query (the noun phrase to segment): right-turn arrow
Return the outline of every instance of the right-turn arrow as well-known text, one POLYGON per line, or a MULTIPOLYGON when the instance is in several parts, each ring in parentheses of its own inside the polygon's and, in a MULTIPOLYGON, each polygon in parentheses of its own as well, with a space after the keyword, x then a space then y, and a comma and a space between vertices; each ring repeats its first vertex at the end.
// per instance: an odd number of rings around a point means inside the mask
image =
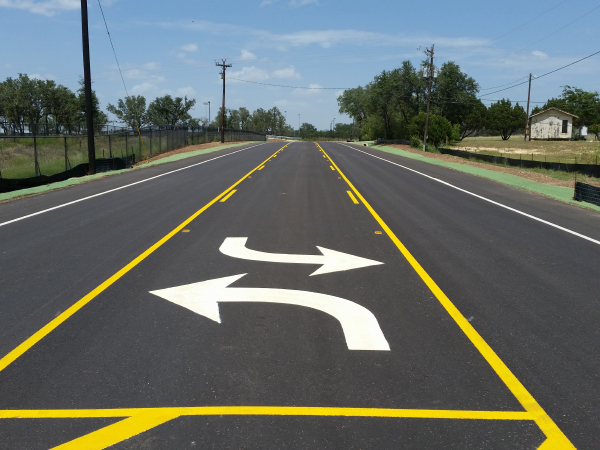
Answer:
POLYGON ((219 249, 224 254, 236 258, 258 261, 282 263, 311 264, 323 265, 309 276, 315 275, 348 270, 383 264, 384 263, 340 252, 317 246, 323 255, 301 255, 270 253, 262 252, 246 248, 247 237, 227 237, 219 249))

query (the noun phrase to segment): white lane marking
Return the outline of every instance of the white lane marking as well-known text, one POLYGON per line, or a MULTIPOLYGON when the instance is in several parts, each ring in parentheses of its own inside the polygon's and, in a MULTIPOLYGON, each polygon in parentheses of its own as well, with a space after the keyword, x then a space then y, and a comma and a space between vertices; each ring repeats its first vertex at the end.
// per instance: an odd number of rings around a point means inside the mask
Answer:
POLYGON ((321 247, 316 247, 321 251, 322 255, 305 255, 281 254, 262 252, 246 248, 247 237, 228 237, 224 241, 219 250, 224 254, 235 258, 266 262, 306 264, 316 264, 323 265, 309 276, 354 269, 384 264, 380 262, 336 251, 321 247))
POLYGON ((423 173, 405 166, 371 154, 345 144, 339 144, 389 163, 403 168, 423 176, 470 195, 519 214, 563 231, 594 243, 600 245, 600 241, 589 237, 571 230, 553 223, 500 203, 458 187, 447 182, 423 173))
POLYGON ((312 308, 326 313, 336 318, 341 324, 349 350, 390 351, 389 345, 374 315, 367 309, 351 301, 333 296, 305 291, 293 290, 258 288, 228 288, 228 286, 247 274, 242 274, 149 292, 221 324, 218 302, 245 302, 290 304, 312 308))
POLYGON ((184 170, 224 157, 262 145, 265 143, 261 143, 253 146, 242 149, 223 155, 198 163, 193 164, 182 168, 171 171, 133 183, 92 195, 56 206, 14 219, 1 223, 0 226, 4 226, 16 222, 35 216, 58 209, 74 204, 126 188, 149 181, 177 172, 184 170))

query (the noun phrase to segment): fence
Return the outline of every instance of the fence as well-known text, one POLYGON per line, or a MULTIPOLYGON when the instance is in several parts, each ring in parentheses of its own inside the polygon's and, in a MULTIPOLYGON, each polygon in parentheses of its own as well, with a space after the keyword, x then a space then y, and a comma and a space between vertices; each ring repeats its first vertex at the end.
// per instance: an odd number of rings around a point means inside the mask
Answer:
POLYGON ((501 156, 488 155, 469 152, 467 151, 438 148, 438 151, 443 154, 448 154, 464 158, 517 167, 545 169, 557 171, 561 171, 580 174, 598 178, 600 177, 600 165, 596 164, 586 164, 568 163, 554 162, 538 161, 523 159, 509 158, 501 156))
MULTIPOLYGON (((19 185, 25 184, 29 187, 37 181, 38 185, 45 184, 50 176, 56 178, 62 173, 74 170, 76 167, 83 166, 83 175, 87 171, 88 157, 87 136, 75 134, 58 136, 12 136, 0 135, 0 179, 5 180, 0 186, 0 192, 8 190, 19 189, 19 185), (6 183, 7 180, 26 180, 30 181, 21 183, 6 183)), ((94 135, 97 171, 113 170, 128 167, 135 162, 190 145, 212 142, 220 142, 221 132, 216 128, 160 127, 148 127, 140 130, 141 138, 137 130, 113 130, 109 129, 94 135)), ((264 134, 243 130, 225 129, 225 142, 240 141, 267 141, 264 134)))
POLYGON ((577 201, 582 201, 586 202, 600 206, 600 187, 598 187, 583 183, 579 182, 575 182, 575 190, 574 199, 577 201))

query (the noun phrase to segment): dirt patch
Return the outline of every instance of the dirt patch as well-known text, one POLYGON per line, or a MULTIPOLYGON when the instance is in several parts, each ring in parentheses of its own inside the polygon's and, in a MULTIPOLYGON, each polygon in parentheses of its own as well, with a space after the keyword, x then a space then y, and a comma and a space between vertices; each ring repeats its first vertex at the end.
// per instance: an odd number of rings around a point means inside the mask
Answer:
MULTIPOLYGON (((544 174, 512 167, 508 167, 471 161, 456 156, 430 153, 427 153, 414 149, 407 145, 392 144, 386 146, 396 148, 428 158, 465 165, 477 167, 488 170, 510 174, 526 179, 540 183, 550 185, 574 188, 574 180, 561 180, 544 174)), ((586 177, 577 178, 581 181, 596 186, 600 186, 600 181, 586 177)), ((373 148, 377 148, 375 145, 373 148)))
POLYGON ((232 142, 227 142, 223 144, 219 142, 215 142, 209 143, 192 145, 188 146, 168 152, 162 153, 146 160, 140 161, 135 164, 134 167, 141 166, 148 162, 151 162, 165 158, 173 155, 211 148, 225 145, 238 144, 244 143, 246 141, 236 141, 232 142))

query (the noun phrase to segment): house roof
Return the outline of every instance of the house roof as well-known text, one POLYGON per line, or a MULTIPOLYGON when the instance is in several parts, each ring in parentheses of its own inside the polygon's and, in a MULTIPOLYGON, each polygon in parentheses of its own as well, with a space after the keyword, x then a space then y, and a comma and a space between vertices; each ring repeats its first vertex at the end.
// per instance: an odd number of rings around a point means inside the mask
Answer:
POLYGON ((552 111, 552 110, 557 111, 563 114, 568 115, 574 118, 579 118, 579 117, 573 114, 559 109, 554 107, 551 107, 547 109, 539 112, 535 114, 530 115, 530 118, 533 117, 540 115, 547 112, 552 111))

